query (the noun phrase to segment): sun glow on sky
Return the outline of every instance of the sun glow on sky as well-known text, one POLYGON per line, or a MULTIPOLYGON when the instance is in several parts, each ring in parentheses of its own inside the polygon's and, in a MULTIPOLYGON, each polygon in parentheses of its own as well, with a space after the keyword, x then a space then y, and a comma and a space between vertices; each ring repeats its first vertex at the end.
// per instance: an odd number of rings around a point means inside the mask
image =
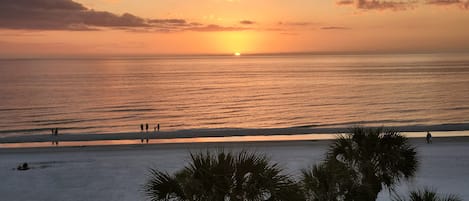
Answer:
POLYGON ((424 51, 428 52, 469 51, 469 26, 464 26, 469 19, 469 0, 453 1, 436 0, 432 1, 362 0, 339 1, 321 0, 270 1, 260 0, 245 1, 239 0, 165 0, 158 1, 144 0, 137 2, 130 0, 38 0, 34 5, 23 1, 6 1, 0 7, 0 56, 29 55, 82 55, 121 54, 221 54, 231 52, 257 53, 300 52, 401 52, 424 51))

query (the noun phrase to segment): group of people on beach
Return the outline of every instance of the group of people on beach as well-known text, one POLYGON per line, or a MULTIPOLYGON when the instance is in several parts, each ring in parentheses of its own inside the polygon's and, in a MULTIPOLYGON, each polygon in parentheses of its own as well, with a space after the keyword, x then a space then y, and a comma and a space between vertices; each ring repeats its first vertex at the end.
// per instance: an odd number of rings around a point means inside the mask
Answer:
POLYGON ((51 130, 52 138, 52 145, 56 144, 54 145, 58 146, 59 141, 58 138, 58 132, 59 134, 58 130, 60 129, 56 128, 52 128, 51 130))
MULTIPOLYGON (((147 122, 145 125, 145 127, 144 124, 141 124, 140 127, 142 135, 141 137, 141 141, 143 144, 145 138, 147 144, 149 141, 149 135, 146 133, 148 133, 149 125, 147 122), (146 132, 144 134, 144 128, 146 132)), ((154 125, 154 132, 158 131, 158 133, 160 129, 160 125, 158 122, 155 127, 154 125)))
MULTIPOLYGON (((149 140, 149 135, 147 134, 149 129, 149 125, 147 122, 145 125, 143 124, 140 125, 141 133, 142 133, 141 140, 142 144, 143 143, 145 139, 148 144, 149 140), (147 132, 144 132, 145 131, 147 132)), ((59 138, 58 137, 59 133, 59 129, 57 128, 53 128, 52 127, 51 132, 52 140, 51 138, 52 145, 54 145, 58 146, 59 142, 59 138)), ((154 125, 154 130, 155 132, 160 130, 160 125, 158 122, 155 127, 154 125)))

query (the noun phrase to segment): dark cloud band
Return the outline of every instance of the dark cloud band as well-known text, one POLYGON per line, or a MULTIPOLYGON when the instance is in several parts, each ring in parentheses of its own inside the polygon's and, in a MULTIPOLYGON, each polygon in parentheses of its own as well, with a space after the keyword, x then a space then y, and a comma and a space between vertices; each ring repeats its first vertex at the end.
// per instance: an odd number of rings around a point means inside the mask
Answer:
MULTIPOLYGON (((79 3, 69 0, 0 0, 0 28, 6 29, 43 30, 76 30, 80 31, 85 30, 97 30, 105 28, 125 29, 129 29, 162 32, 172 32, 189 30, 194 31, 233 31, 244 30, 247 28, 239 27, 227 27, 216 25, 205 25, 195 22, 188 22, 184 19, 147 19, 127 13, 120 15, 105 11, 97 11, 90 9, 79 3)), ((245 20, 243 24, 251 24, 255 22, 245 20)))

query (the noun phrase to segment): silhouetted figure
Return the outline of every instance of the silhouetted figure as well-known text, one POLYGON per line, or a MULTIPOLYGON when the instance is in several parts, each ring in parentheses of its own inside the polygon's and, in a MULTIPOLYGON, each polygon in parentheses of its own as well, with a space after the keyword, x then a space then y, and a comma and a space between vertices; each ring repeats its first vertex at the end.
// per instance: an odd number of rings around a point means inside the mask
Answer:
POLYGON ((59 130, 57 127, 55 130, 56 144, 57 147, 59 143, 58 134, 59 136, 59 130))
POLYGON ((427 144, 431 144, 432 142, 432 136, 430 132, 427 132, 426 139, 427 144))
POLYGON ((53 146, 55 143, 55 130, 53 127, 51 130, 51 140, 53 146))
POLYGON ((29 170, 30 169, 28 165, 28 163, 23 163, 23 164, 18 166, 17 169, 18 170, 22 171, 27 170, 29 170))
POLYGON ((144 140, 144 136, 142 135, 144 135, 143 130, 144 132, 144 125, 142 124, 140 125, 141 131, 141 142, 142 144, 144 140))
POLYGON ((144 135, 146 136, 144 136, 147 144, 148 144, 149 140, 149 134, 148 133, 149 125, 147 122, 145 126, 146 132, 144 135))
POLYGON ((160 129, 160 124, 158 122, 157 127, 158 133, 160 129))
POLYGON ((58 128, 52 128, 51 131, 52 135, 52 139, 51 142, 52 140, 52 145, 58 145, 58 128))

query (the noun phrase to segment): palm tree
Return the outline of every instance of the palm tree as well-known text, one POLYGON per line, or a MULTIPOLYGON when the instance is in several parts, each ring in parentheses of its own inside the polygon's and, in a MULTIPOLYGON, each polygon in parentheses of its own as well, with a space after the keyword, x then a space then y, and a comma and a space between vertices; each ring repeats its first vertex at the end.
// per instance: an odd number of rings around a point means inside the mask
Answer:
POLYGON ((400 197, 396 197, 392 200, 394 201, 462 201, 462 199, 455 195, 450 195, 442 196, 433 190, 432 189, 424 188, 423 190, 411 191, 409 194, 409 198, 407 199, 400 197))
POLYGON ((304 189, 306 197, 306 201, 328 201, 345 200, 348 198, 352 197, 350 194, 355 192, 356 186, 357 174, 350 168, 343 163, 336 160, 329 160, 329 161, 316 165, 309 169, 302 170, 302 178, 301 183, 304 189))
POLYGON ((163 201, 167 200, 186 201, 289 201, 304 200, 303 194, 300 189, 299 185, 287 175, 282 174, 282 169, 278 167, 278 164, 270 162, 266 156, 262 155, 258 155, 244 151, 236 153, 220 151, 216 155, 209 152, 203 153, 191 154, 191 160, 190 164, 173 175, 153 169, 150 170, 151 177, 144 187, 147 196, 153 201, 163 201))
MULTIPOLYGON (((302 180, 306 180, 308 176, 314 178, 318 181, 328 181, 320 174, 326 174, 326 177, 333 178, 328 180, 329 184, 317 182, 316 186, 303 182, 307 189, 314 189, 321 195, 325 192, 317 191, 317 189, 331 189, 335 192, 334 196, 330 197, 324 200, 351 200, 372 201, 376 200, 378 193, 385 187, 391 189, 403 178, 409 178, 414 176, 418 165, 415 148, 410 145, 407 138, 394 131, 389 131, 382 128, 367 128, 358 127, 351 129, 350 133, 344 136, 339 136, 330 147, 324 163, 319 166, 324 166, 316 170, 313 169, 311 175, 304 175, 302 180), (345 174, 352 180, 343 179, 341 175, 345 174)), ((322 200, 320 196, 313 196, 314 200, 322 200)), ((311 199, 311 193, 307 193, 311 199)))

